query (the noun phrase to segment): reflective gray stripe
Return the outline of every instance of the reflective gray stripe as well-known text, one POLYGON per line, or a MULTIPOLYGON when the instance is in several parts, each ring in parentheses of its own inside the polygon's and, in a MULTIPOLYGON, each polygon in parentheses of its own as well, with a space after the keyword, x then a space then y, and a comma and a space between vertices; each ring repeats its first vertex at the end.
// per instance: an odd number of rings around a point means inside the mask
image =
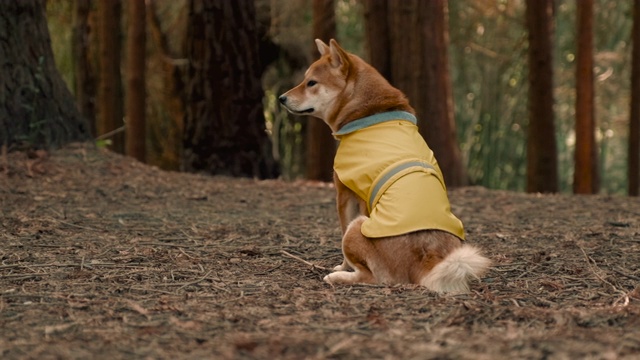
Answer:
POLYGON ((430 169, 435 171, 435 169, 432 165, 419 161, 411 161, 404 163, 400 164, 390 170, 378 181, 372 190, 371 194, 369 198, 369 210, 371 211, 373 207, 373 202, 377 196, 377 195, 380 190, 392 177, 398 173, 411 167, 417 166, 422 167, 426 169, 430 169))
POLYGON ((371 126, 380 123, 388 121, 397 120, 405 120, 417 125, 417 119, 413 114, 403 111, 391 111, 389 112, 380 113, 365 117, 346 124, 338 131, 333 134, 336 135, 343 135, 371 126))

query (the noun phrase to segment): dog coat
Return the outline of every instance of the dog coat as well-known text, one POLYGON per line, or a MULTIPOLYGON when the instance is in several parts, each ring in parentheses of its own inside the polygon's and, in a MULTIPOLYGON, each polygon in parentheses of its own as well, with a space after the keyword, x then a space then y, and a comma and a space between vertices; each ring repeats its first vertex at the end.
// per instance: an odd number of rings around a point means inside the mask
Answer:
POLYGON ((362 225, 361 231, 364 236, 374 238, 400 235, 420 230, 436 229, 448 232, 464 240, 464 229, 461 221, 451 213, 443 176, 432 151, 418 132, 415 115, 402 111, 394 111, 372 115, 349 123, 333 134, 340 141, 334 161, 334 170, 341 182, 366 202, 370 216, 362 225))

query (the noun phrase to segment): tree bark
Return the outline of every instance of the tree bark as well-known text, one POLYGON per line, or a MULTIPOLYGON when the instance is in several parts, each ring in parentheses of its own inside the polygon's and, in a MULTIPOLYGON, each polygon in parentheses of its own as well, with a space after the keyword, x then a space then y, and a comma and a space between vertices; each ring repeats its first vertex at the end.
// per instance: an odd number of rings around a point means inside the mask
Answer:
POLYGON ((388 23, 389 45, 388 51, 391 67, 391 75, 388 80, 394 86, 401 90, 409 99, 412 106, 416 111, 419 122, 427 114, 423 101, 427 91, 422 87, 426 82, 423 60, 424 42, 421 36, 414 36, 411 41, 407 41, 406 34, 422 34, 425 19, 419 10, 421 0, 412 0, 400 1, 386 0, 388 12, 387 19, 388 23))
MULTIPOLYGON (((309 117, 306 126, 306 178, 311 180, 332 181, 333 177, 333 160, 335 156, 336 148, 336 142, 329 127, 320 119, 313 117, 309 117)), ((335 0, 313 0, 313 27, 312 31, 314 39, 318 38, 328 43, 329 40, 336 37, 335 6, 335 0)), ((313 42, 312 52, 317 53, 317 47, 313 42)))
POLYGON ((527 147, 527 192, 534 192, 553 193, 558 191, 557 148, 555 137, 555 131, 553 105, 553 83, 552 42, 553 26, 552 22, 553 6, 553 0, 526 0, 526 22, 528 30, 529 48, 528 54, 529 60, 529 121, 527 147))
MULTIPOLYGON (((386 58, 382 54, 386 45, 390 66, 390 82, 406 94, 415 110, 418 118, 418 124, 421 133, 434 152, 444 176, 446 184, 451 187, 468 185, 468 181, 456 135, 456 128, 453 113, 453 102, 448 60, 448 21, 446 0, 435 0, 423 1, 417 0, 395 1, 386 0, 388 37, 384 36, 385 26, 376 23, 367 25, 367 29, 373 31, 381 36, 380 40, 383 45, 378 44, 373 34, 369 34, 369 40, 373 42, 370 46, 372 63, 382 67, 382 71, 386 71, 386 58), (407 41, 407 34, 417 34, 411 41, 407 41)), ((384 11, 384 5, 368 0, 364 5, 368 23, 374 21, 379 22, 384 11)))
POLYGON ((364 23, 367 42, 367 46, 369 58, 369 63, 375 68, 390 82, 392 78, 392 74, 390 54, 390 36, 388 16, 388 0, 363 0, 365 21, 364 23))
POLYGON ((45 14, 44 2, 40 0, 22 0, 20 1, 0 1, 0 146, 12 150, 25 147, 54 148, 73 141, 86 141, 90 139, 88 125, 77 109, 72 95, 67 88, 55 65, 45 14))
POLYGON ((146 109, 145 72, 146 56, 146 11, 145 0, 130 0, 128 3, 129 8, 128 15, 128 30, 127 79, 126 142, 126 149, 127 155, 133 157, 142 162, 145 162, 146 152, 146 119, 145 115, 146 109))
POLYGON ((270 148, 270 141, 267 135, 262 103, 263 93, 260 80, 261 74, 254 3, 250 1, 222 1, 190 0, 187 49, 189 59, 188 80, 182 168, 188 171, 203 171, 213 174, 265 178, 277 177, 277 171, 270 148))
POLYGON ((169 44, 167 33, 163 31, 157 11, 157 0, 151 0, 146 2, 147 6, 146 14, 151 38, 158 49, 162 58, 162 71, 163 83, 162 96, 165 108, 171 120, 171 121, 166 127, 166 138, 162 145, 160 158, 163 160, 162 167, 174 170, 179 170, 180 166, 184 130, 185 106, 185 99, 186 87, 184 78, 185 66, 180 65, 186 57, 184 53, 187 49, 176 50, 172 50, 169 44))
POLYGON ((422 32, 425 47, 423 53, 426 85, 422 91, 427 93, 423 96, 425 112, 421 118, 422 123, 421 130, 427 142, 434 150, 446 181, 447 186, 454 187, 468 185, 468 177, 462 161, 462 155, 457 142, 456 126, 454 118, 453 99, 453 94, 449 68, 448 46, 449 42, 448 17, 448 7, 447 0, 432 0, 419 2, 424 9, 420 11, 425 14, 425 25, 422 32))
POLYGON ((108 137, 111 141, 110 149, 119 153, 124 153, 124 132, 122 96, 122 85, 120 64, 121 54, 121 31, 120 27, 121 9, 121 0, 99 0, 98 4, 99 30, 99 42, 100 74, 98 92, 98 119, 96 127, 98 137, 112 134, 108 137))
POLYGON ((80 113, 87 119, 90 129, 92 135, 96 136, 95 119, 95 108, 96 86, 95 69, 92 68, 92 64, 90 60, 90 35, 94 31, 89 23, 89 18, 91 11, 91 0, 74 0, 74 22, 72 34, 72 42, 74 67, 75 85, 75 97, 80 113))
POLYGON ((629 130, 628 165, 628 176, 629 180, 628 189, 629 196, 638 196, 640 189, 640 0, 634 0, 633 16, 632 45, 632 64, 631 87, 631 96, 629 130))
POLYGON ((582 0, 577 2, 577 28, 578 46, 576 58, 576 115, 575 130, 576 134, 574 180, 573 191, 577 194, 592 194, 598 192, 598 177, 597 150, 595 136, 594 98, 593 53, 593 0, 582 0))

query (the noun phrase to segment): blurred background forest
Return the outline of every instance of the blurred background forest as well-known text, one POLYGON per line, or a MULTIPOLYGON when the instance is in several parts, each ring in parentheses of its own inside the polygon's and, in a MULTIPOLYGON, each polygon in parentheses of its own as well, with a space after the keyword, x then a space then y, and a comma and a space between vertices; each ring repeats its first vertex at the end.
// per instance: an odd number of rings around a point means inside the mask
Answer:
MULTIPOLYGON (((525 191, 527 166, 528 92, 528 43, 524 0, 450 0, 448 4, 449 44, 449 62, 457 139, 470 183, 494 189, 525 191)), ((276 97, 300 81, 304 70, 318 55, 312 41, 313 6, 311 0, 254 0, 259 30, 278 51, 262 74, 264 117, 281 177, 288 180, 305 178, 305 149, 307 119, 288 115, 278 104, 276 97)), ((601 193, 624 193, 628 184, 627 167, 631 66, 632 1, 594 0, 594 33, 595 135, 597 143, 601 193)), ((185 84, 187 27, 189 6, 187 0, 147 0, 146 5, 146 162, 170 170, 180 169, 184 125, 176 113, 185 112, 168 100, 172 93, 167 87, 167 78, 185 84)), ((559 191, 571 192, 574 171, 576 78, 576 0, 555 0, 553 48, 554 110, 557 148, 559 191)), ((73 42, 77 21, 73 0, 47 0, 47 19, 57 66, 72 92, 77 92, 73 42)), ((363 4, 358 0, 334 0, 336 38, 344 48, 368 60, 363 4)), ((95 48, 89 62, 94 72, 98 65, 96 25, 103 14, 96 10, 95 1, 89 1, 86 36, 90 49, 95 48)), ((125 38, 129 1, 124 1, 121 19, 122 48, 126 49, 125 38)), ((123 65, 128 54, 122 50, 123 65)))

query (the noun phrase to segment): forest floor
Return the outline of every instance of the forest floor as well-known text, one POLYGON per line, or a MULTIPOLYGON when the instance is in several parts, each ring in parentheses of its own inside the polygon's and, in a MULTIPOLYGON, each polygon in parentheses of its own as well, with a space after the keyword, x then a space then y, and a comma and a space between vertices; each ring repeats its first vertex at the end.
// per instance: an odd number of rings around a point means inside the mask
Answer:
POLYGON ((338 224, 334 208, 334 189, 325 183, 262 181, 165 172, 105 151, 78 145, 51 153, 12 153, 0 157, 0 353, 2 359, 152 358, 157 359, 206 358, 233 359, 628 359, 640 357, 640 201, 620 196, 532 195, 470 187, 450 191, 453 210, 464 221, 469 241, 483 249, 495 265, 466 295, 440 296, 415 286, 330 286, 321 280, 328 270, 341 262, 338 224))

